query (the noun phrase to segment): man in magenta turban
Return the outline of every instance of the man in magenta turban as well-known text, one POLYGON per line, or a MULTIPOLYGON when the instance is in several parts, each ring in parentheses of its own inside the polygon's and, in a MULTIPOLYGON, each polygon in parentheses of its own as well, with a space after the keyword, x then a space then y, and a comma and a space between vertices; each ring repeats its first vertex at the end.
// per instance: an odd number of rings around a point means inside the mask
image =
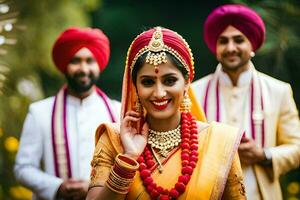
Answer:
POLYGON ((281 191, 279 181, 279 176, 299 166, 300 154, 300 127, 298 111, 294 101, 291 88, 289 84, 275 79, 256 70, 251 60, 255 56, 255 52, 261 47, 265 39, 265 26, 263 21, 259 15, 253 10, 246 6, 238 4, 230 4, 218 7, 211 12, 207 18, 204 25, 204 40, 210 50, 216 57, 219 63, 214 73, 194 82, 192 85, 193 90, 199 103, 203 105, 208 121, 218 121, 227 123, 240 128, 244 133, 239 149, 239 154, 244 174, 246 193, 249 199, 254 200, 265 200, 282 199, 281 191))
POLYGON ((33 199, 85 199, 89 183, 90 167, 94 146, 94 134, 99 124, 106 122, 114 122, 119 119, 120 103, 107 97, 106 94, 95 85, 99 78, 100 74, 107 66, 109 59, 110 51, 109 40, 105 34, 99 29, 71 27, 67 29, 59 35, 53 47, 52 54, 53 61, 58 69, 65 75, 67 82, 59 91, 56 96, 50 97, 34 103, 30 105, 29 112, 24 123, 19 150, 16 158, 16 162, 14 170, 16 178, 20 183, 32 190, 33 194, 33 199))

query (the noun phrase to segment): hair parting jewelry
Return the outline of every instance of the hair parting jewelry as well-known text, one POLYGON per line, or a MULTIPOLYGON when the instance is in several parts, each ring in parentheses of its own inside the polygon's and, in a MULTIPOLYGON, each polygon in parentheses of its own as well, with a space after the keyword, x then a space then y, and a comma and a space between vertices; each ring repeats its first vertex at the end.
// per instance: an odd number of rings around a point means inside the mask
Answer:
MULTIPOLYGON (((190 48, 188 44, 182 36, 175 32, 180 39, 182 40, 186 47, 190 55, 191 59, 192 72, 189 67, 189 66, 186 62, 178 52, 172 48, 164 44, 162 28, 160 27, 155 27, 156 31, 154 32, 150 41, 148 45, 140 49, 133 59, 130 65, 130 67, 128 61, 130 53, 131 53, 131 49, 136 39, 134 39, 129 48, 127 54, 126 63, 126 67, 130 68, 131 72, 135 64, 139 57, 148 52, 147 56, 146 57, 146 63, 148 63, 155 66, 154 67, 155 73, 158 73, 159 69, 158 70, 158 65, 167 62, 166 56, 166 52, 167 52, 174 56, 184 67, 187 71, 189 75, 189 76, 194 75, 194 60, 193 55, 190 48)), ((135 38, 137 38, 145 32, 142 33, 135 38)))
POLYGON ((159 26, 153 34, 148 46, 149 50, 147 55, 146 58, 146 63, 151 64, 149 65, 154 65, 155 73, 158 73, 159 71, 158 65, 162 64, 163 63, 167 63, 166 53, 164 51, 164 46, 163 35, 160 27, 159 26))

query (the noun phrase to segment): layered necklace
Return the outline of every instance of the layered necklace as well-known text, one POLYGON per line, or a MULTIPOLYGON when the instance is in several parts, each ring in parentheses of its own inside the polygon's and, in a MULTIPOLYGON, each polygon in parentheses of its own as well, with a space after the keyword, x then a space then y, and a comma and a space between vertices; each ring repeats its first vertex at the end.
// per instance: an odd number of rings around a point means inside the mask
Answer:
POLYGON ((175 129, 168 132, 159 132, 151 130, 149 135, 154 135, 150 137, 155 141, 149 139, 148 144, 142 154, 138 159, 140 165, 139 169, 141 178, 148 194, 150 195, 152 199, 158 199, 163 200, 176 199, 185 192, 187 184, 189 183, 191 177, 198 160, 198 134, 197 125, 195 120, 192 116, 190 112, 181 112, 181 124, 175 129), (151 174, 151 169, 155 164, 153 159, 153 155, 155 156, 153 149, 153 147, 158 149, 159 151, 166 152, 173 147, 170 146, 175 147, 177 142, 180 144, 181 152, 181 174, 178 178, 178 180, 170 190, 158 185, 155 183, 151 174), (180 139, 175 139, 173 137, 170 143, 165 142, 167 138, 178 134, 178 131, 180 135, 180 139), (160 133, 159 136, 155 136, 156 133, 160 133), (156 139, 160 138, 162 142, 156 139))
POLYGON ((151 147, 151 148, 155 148, 159 150, 159 152, 163 157, 167 157, 167 154, 169 149, 173 149, 174 147, 178 146, 181 141, 180 126, 179 124, 176 129, 164 132, 155 131, 149 128, 148 143, 151 147))

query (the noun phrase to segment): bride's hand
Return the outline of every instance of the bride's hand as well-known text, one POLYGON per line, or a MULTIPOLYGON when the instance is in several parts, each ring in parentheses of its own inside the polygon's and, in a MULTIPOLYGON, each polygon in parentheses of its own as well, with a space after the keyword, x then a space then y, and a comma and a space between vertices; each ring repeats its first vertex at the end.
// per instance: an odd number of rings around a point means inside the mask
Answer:
POLYGON ((145 122, 142 128, 142 130, 140 134, 137 129, 135 124, 140 120, 141 120, 141 114, 137 112, 133 111, 128 111, 123 119, 121 123, 121 127, 120 134, 121 139, 124 150, 124 154, 125 154, 135 159, 137 159, 142 153, 147 143, 148 131, 149 128, 147 123, 145 122))

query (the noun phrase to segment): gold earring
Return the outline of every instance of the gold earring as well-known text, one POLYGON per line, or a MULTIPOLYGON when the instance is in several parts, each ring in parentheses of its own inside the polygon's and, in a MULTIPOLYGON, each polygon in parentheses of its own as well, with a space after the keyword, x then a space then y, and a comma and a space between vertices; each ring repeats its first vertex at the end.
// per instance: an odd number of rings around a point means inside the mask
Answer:
POLYGON ((180 111, 183 112, 190 112, 191 108, 191 101, 187 92, 185 92, 184 97, 180 105, 180 111))

